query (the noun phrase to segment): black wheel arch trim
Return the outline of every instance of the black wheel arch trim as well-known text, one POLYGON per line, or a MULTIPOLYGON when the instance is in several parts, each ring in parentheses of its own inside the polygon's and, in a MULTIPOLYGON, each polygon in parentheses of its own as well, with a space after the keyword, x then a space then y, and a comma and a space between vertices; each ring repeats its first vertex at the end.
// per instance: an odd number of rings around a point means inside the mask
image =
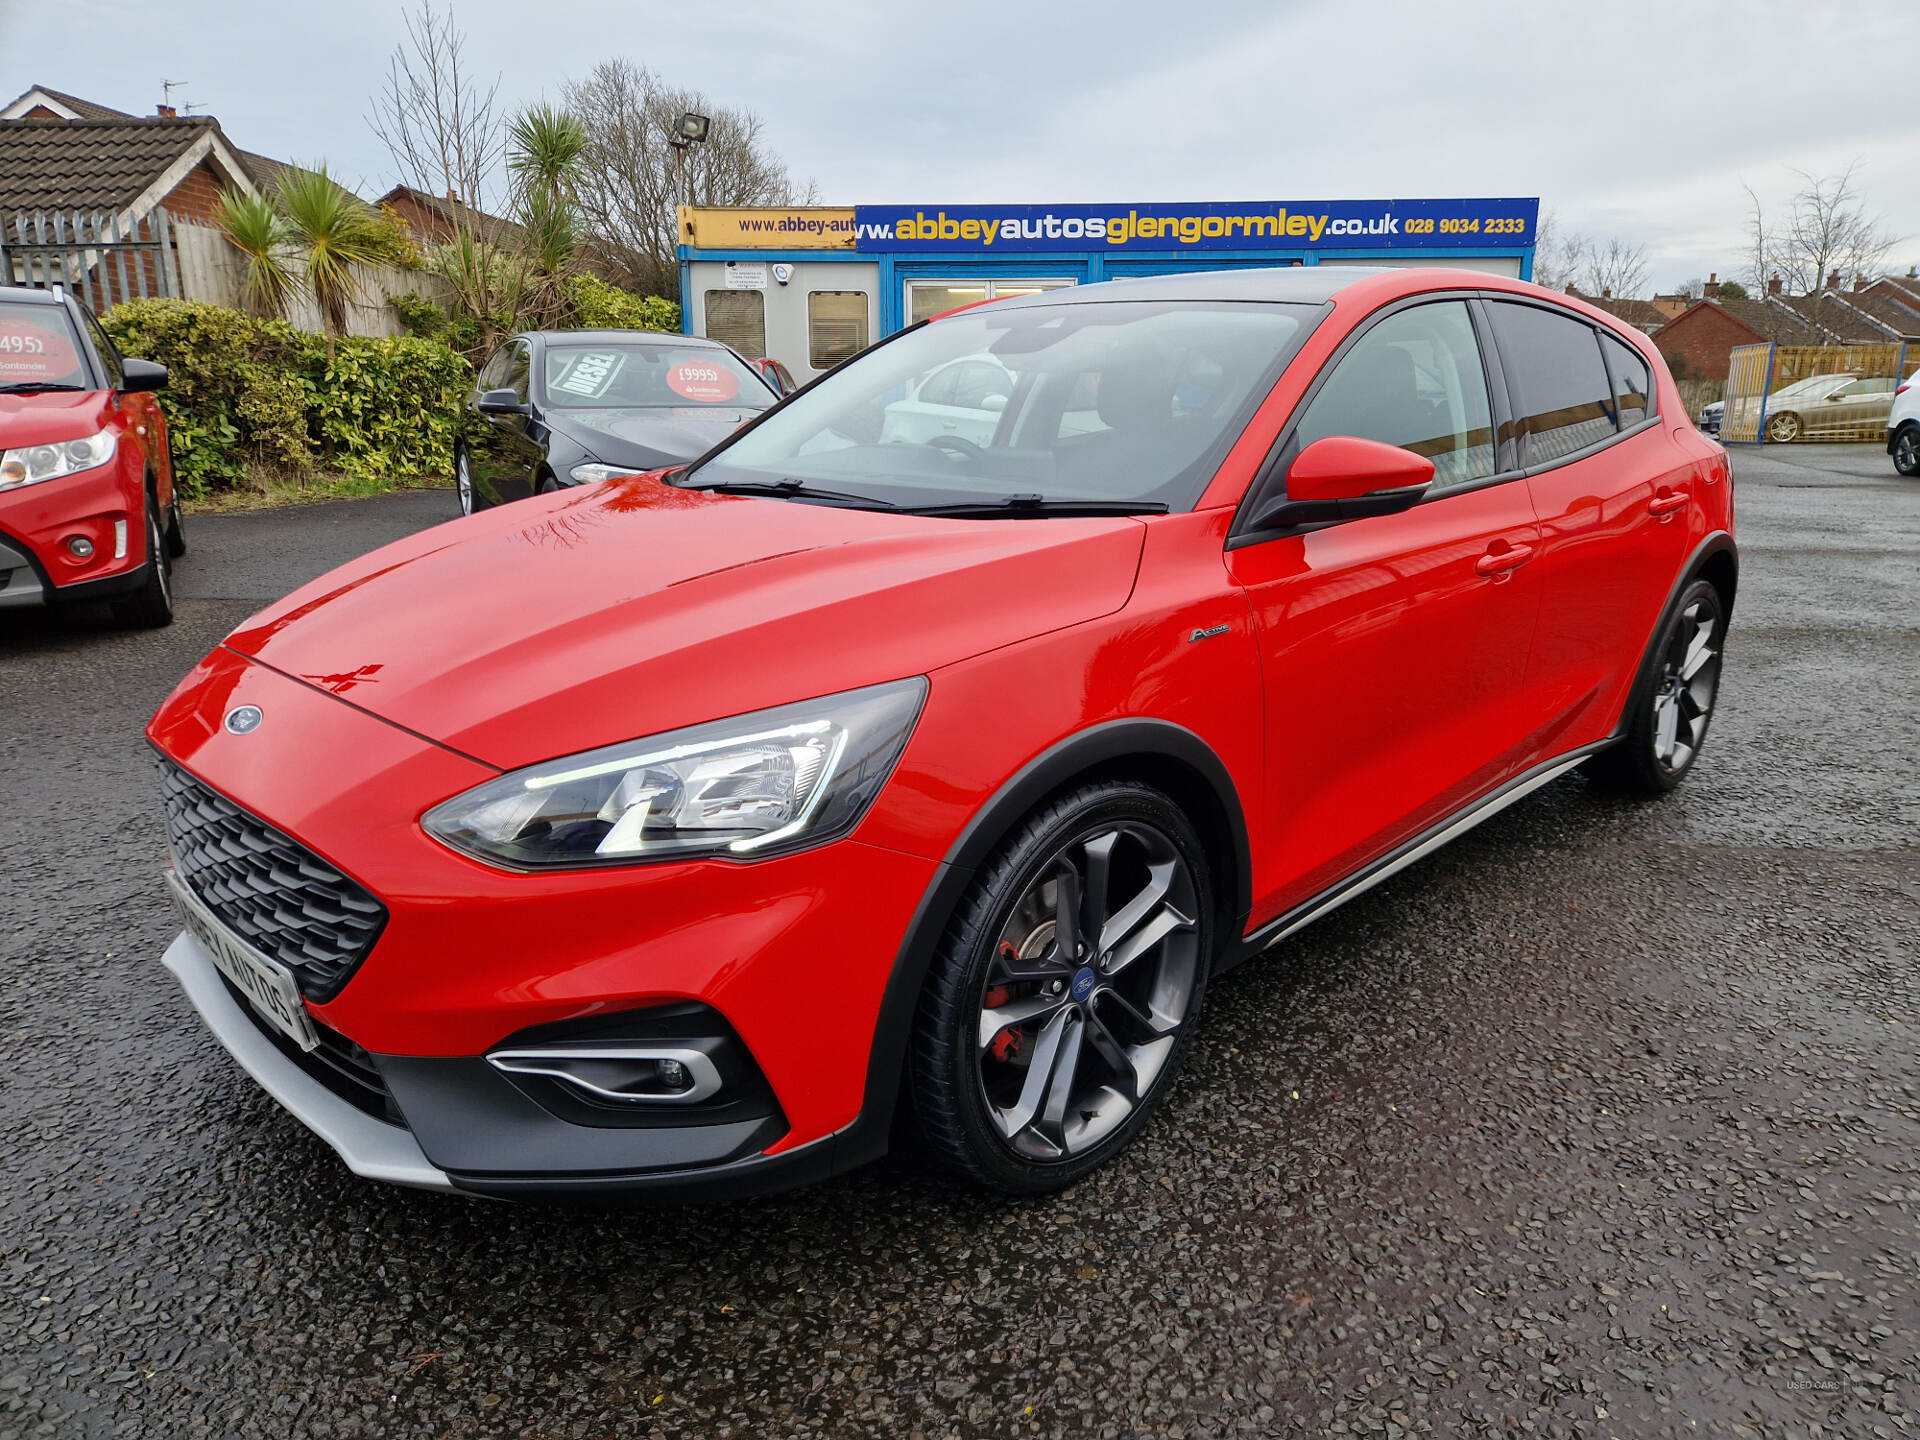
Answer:
POLYGON ((976 811, 948 851, 922 895, 897 952, 874 1026, 862 1107, 858 1120, 839 1135, 834 1168, 842 1171, 873 1160, 887 1149, 901 1086, 911 1022, 934 953, 973 876, 1015 824, 1050 795, 1082 777, 1134 761, 1180 765, 1206 786, 1225 821, 1226 835, 1218 838, 1231 859, 1230 872, 1215 879, 1226 900, 1233 940, 1243 932, 1250 907, 1251 866, 1244 811, 1226 765, 1202 738, 1186 728, 1164 720, 1133 717, 1103 722, 1061 740, 1023 766, 976 811))

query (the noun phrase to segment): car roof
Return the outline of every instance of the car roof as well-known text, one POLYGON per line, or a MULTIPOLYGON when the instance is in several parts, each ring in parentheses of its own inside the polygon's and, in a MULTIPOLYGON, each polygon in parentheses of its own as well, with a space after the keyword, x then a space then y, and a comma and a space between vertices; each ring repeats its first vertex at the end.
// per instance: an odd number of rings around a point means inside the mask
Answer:
POLYGON ((49 291, 36 288, 5 286, 0 286, 0 302, 39 304, 51 306, 63 306, 63 299, 49 291))
POLYGON ((526 331, 523 338, 537 339, 547 343, 561 342, 612 343, 650 345, 689 345, 724 349, 720 342, 683 333, 622 329, 526 331))
POLYGON ((1323 304, 1352 285, 1380 276, 1401 273, 1395 267, 1316 265, 1209 270, 1123 279, 1066 287, 993 302, 994 307, 1028 307, 1109 301, 1254 301, 1323 304))

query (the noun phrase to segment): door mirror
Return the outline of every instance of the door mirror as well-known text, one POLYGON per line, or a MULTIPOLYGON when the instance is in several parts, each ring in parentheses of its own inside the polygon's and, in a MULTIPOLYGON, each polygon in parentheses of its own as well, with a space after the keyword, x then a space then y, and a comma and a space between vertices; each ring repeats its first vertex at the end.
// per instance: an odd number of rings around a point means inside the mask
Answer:
POLYGON ((1285 494, 1265 500, 1256 511, 1250 528, 1256 531, 1393 514, 1413 507, 1430 488, 1436 468, 1431 460, 1403 448, 1356 437, 1335 435, 1316 440, 1299 453, 1286 475, 1285 494))
POLYGON ((481 415, 502 416, 526 415, 530 408, 521 401, 514 390, 504 388, 487 391, 481 394, 475 407, 481 415))
POLYGON ((1005 411, 1009 402, 1009 397, 1003 394, 987 394, 983 399, 980 408, 985 411, 998 413, 1005 411))
POLYGON ((122 361, 122 379, 118 388, 123 392, 149 392, 161 390, 167 385, 169 372, 165 365, 139 358, 127 358, 122 361))

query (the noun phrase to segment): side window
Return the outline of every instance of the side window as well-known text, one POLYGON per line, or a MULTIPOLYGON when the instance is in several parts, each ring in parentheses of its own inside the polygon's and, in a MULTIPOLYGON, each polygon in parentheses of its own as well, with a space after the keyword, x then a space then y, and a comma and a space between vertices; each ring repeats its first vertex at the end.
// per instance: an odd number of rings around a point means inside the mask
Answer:
POLYGON ((946 365, 929 378, 916 397, 919 402, 947 406, 958 405, 958 387, 960 365, 946 365))
POLYGON ((869 297, 864 291, 815 291, 808 294, 808 328, 809 366, 819 370, 831 368, 865 348, 867 344, 869 297))
POLYGON ((705 291, 704 302, 705 332, 708 338, 727 344, 741 355, 750 359, 765 356, 767 351, 763 292, 758 290, 722 290, 705 291))
POLYGON ((524 341, 514 341, 509 345, 507 370, 500 387, 512 389, 520 403, 525 404, 529 400, 531 359, 529 345, 524 341))
POLYGON ((1522 464, 1529 466, 1546 464, 1608 438, 1617 432, 1614 397, 1593 327, 1574 317, 1535 306, 1494 301, 1489 306, 1506 373, 1514 378, 1516 396, 1515 432, 1522 442, 1522 464))
POLYGON ((1601 339, 1613 380, 1613 388, 1620 427, 1624 429, 1640 423, 1653 411, 1651 372, 1644 357, 1636 350, 1602 331, 1601 339))
POLYGON ((507 387, 506 377, 512 362, 512 345, 508 343, 499 347, 481 368, 476 381, 476 388, 481 392, 507 387))
POLYGON ((1342 435, 1374 440, 1408 449, 1435 462, 1435 483, 1444 487, 1486 478, 1495 472, 1490 406, 1483 365, 1466 303, 1448 300, 1401 311, 1375 324, 1339 363, 1310 404, 1295 431, 1301 447, 1327 436, 1342 435))
POLYGON ((977 362, 960 365, 956 385, 956 398, 952 403, 968 409, 985 409, 989 396, 998 395, 1003 401, 1010 397, 1011 383, 1005 372, 997 366, 977 362))
POLYGON ((124 379, 123 369, 118 351, 109 338, 105 334, 92 312, 82 308, 91 340, 107 373, 107 378, 110 386, 118 388, 124 379))

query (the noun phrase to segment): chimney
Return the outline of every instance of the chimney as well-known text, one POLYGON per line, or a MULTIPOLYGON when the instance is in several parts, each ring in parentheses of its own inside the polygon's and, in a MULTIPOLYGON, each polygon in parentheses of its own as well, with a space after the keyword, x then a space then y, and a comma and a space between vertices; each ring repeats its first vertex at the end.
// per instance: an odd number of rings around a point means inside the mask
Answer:
POLYGON ((1841 271, 1835 267, 1829 274, 1826 289, 1838 291, 1841 286, 1841 271))
POLYGON ((161 118, 177 118, 177 107, 165 104, 161 104, 156 107, 156 117, 161 118))
POLYGON ((1769 279, 1767 283, 1767 294, 1777 296, 1782 293, 1782 277, 1776 272, 1769 279))
POLYGON ((1863 275, 1856 275, 1853 283, 1852 288, 1855 293, 1859 293, 1864 291, 1868 288, 1869 280, 1863 275))
POLYGON ((1603 286, 1600 298, 1607 300, 1612 299, 1612 291, 1610 286, 1603 286))
POLYGON ((1717 281, 1717 273, 1711 272, 1703 287, 1703 298, 1710 299, 1718 299, 1720 288, 1717 281))

